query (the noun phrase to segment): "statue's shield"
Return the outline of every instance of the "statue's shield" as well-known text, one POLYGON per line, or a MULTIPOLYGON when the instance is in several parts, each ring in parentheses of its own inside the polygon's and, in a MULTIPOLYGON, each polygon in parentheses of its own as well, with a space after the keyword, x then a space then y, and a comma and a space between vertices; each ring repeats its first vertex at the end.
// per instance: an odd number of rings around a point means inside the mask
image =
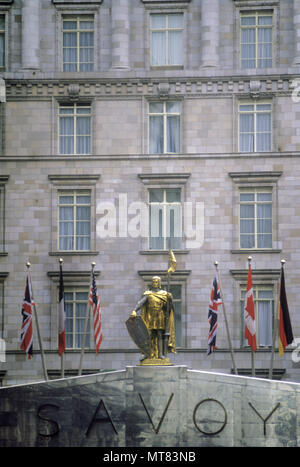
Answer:
POLYGON ((135 317, 130 317, 126 322, 126 326, 130 336, 136 345, 137 345, 144 355, 150 356, 151 352, 151 347, 150 334, 143 319, 140 315, 135 317))

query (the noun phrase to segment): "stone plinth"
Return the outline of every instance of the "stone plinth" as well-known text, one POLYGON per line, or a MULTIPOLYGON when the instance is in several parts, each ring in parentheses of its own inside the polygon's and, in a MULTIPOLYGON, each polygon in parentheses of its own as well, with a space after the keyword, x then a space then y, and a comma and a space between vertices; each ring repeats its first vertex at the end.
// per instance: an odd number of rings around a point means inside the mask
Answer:
POLYGON ((290 383, 190 370, 184 366, 162 367, 145 367, 141 366, 119 371, 32 384, 0 388, 0 446, 86 446, 131 447, 254 446, 299 446, 300 410, 300 384, 290 383))

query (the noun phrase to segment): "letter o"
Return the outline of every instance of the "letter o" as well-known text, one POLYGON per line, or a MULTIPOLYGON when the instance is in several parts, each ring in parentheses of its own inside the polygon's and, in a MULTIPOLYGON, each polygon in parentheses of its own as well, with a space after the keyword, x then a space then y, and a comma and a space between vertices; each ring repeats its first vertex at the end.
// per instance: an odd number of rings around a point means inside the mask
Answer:
POLYGON ((202 433, 208 436, 213 436, 219 434, 225 427, 227 423, 227 413, 225 408, 222 403, 215 399, 209 398, 210 399, 205 399, 199 402, 196 406, 193 413, 193 419, 195 427, 202 433), (200 406, 206 402, 214 402, 219 406, 220 406, 222 410, 224 413, 224 421, 221 421, 222 425, 221 428, 214 432, 208 432, 199 427, 196 421, 196 413, 200 406))

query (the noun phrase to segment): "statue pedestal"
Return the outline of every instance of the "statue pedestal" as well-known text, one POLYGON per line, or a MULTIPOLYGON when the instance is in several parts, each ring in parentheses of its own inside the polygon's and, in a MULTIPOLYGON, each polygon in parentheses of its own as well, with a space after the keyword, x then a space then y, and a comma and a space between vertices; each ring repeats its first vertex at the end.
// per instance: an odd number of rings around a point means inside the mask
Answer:
POLYGON ((168 357, 163 359, 161 358, 144 358, 146 359, 142 360, 138 366, 172 366, 173 364, 168 357))

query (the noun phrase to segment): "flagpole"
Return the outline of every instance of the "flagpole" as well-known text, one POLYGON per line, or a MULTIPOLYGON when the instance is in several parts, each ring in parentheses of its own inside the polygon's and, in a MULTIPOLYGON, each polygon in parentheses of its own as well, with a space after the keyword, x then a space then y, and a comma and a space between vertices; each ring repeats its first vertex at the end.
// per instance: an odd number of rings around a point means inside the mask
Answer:
MULTIPOLYGON (((48 377, 46 367, 44 354, 41 336, 39 326, 38 317, 36 309, 35 302, 33 302, 33 307, 36 324, 37 331, 38 335, 39 344, 41 353, 42 364, 44 376, 45 380, 48 381, 48 377)), ((30 282, 32 293, 33 296, 33 291, 31 279, 29 272, 29 269, 31 265, 30 262, 27 262, 26 265, 30 279, 30 282)))
MULTIPOLYGON (((82 344, 79 369, 78 375, 81 376, 82 372, 83 357, 84 355, 86 338, 88 321, 89 315, 90 306, 89 301, 89 295, 88 297, 85 319, 84 327, 84 331, 82 344)), ((97 263, 93 262, 91 264, 92 267, 91 278, 89 286, 89 292, 91 287, 92 275, 96 264, 97 263)))
POLYGON ((218 261, 215 261, 214 264, 216 268, 216 271, 218 279, 219 285, 222 301, 222 305, 225 321, 226 328, 229 345, 230 349, 232 362, 233 366, 234 372, 236 375, 238 374, 235 362, 234 355, 231 338, 228 323, 225 305, 223 295, 221 281, 219 272, 218 267, 218 261))
MULTIPOLYGON (((64 352, 62 352, 61 357, 61 378, 62 378, 66 377, 63 375, 65 374, 64 367, 64 362, 65 364, 64 357, 64 352)), ((62 267, 63 259, 61 258, 60 257, 59 262, 61 267, 62 267)), ((60 313, 60 310, 59 311, 60 313)))
MULTIPOLYGON (((271 359, 269 371, 269 379, 272 379, 273 375, 273 369, 275 350, 276 338, 278 327, 279 306, 279 302, 280 286, 278 292, 277 311, 277 317, 274 312, 274 326, 272 344, 271 359)), ((284 265, 286 261, 283 258, 281 261, 282 268, 281 266, 280 279, 279 285, 281 283, 282 271, 284 265)))

